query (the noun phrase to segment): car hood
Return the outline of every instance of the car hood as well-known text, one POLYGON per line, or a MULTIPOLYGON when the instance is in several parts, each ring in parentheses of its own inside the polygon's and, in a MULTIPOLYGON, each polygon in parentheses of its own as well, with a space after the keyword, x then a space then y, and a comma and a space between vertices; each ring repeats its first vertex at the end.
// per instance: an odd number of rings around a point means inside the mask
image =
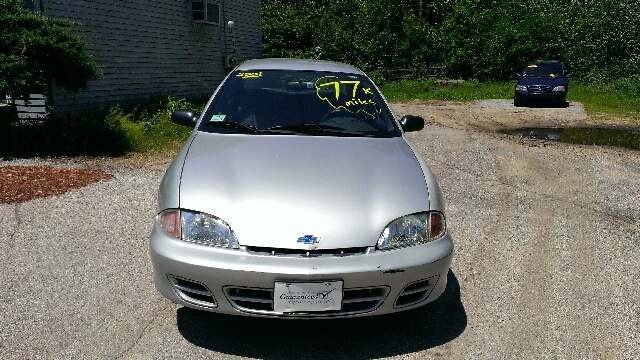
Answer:
POLYGON ((533 86, 538 85, 555 87, 556 86, 561 86, 566 84, 567 80, 565 77, 558 77, 554 78, 548 77, 521 77, 518 81, 519 86, 520 85, 533 86))
POLYGON ((241 245, 296 249, 326 249, 373 246, 386 225, 397 217, 429 210, 429 195, 424 175, 414 152, 402 137, 378 138, 270 135, 246 135, 198 133, 191 144, 184 162, 180 187, 180 208, 203 212, 219 217, 228 223, 234 231, 241 245), (319 238, 319 243, 307 245, 297 239, 308 235, 319 238))

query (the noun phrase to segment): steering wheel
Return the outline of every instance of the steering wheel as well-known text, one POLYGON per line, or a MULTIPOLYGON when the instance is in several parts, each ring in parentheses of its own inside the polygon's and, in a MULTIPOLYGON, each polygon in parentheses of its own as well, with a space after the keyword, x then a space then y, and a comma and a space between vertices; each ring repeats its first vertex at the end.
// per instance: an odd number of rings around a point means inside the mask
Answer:
POLYGON ((374 132, 379 130, 375 123, 372 123, 366 120, 362 113, 354 113, 344 109, 336 109, 324 115, 319 124, 321 125, 334 126, 339 127, 347 131, 360 132, 374 132))
POLYGON ((340 108, 336 109, 335 109, 324 115, 320 121, 320 123, 330 120, 334 118, 343 117, 352 118, 356 118, 358 117, 354 114, 344 109, 340 108))

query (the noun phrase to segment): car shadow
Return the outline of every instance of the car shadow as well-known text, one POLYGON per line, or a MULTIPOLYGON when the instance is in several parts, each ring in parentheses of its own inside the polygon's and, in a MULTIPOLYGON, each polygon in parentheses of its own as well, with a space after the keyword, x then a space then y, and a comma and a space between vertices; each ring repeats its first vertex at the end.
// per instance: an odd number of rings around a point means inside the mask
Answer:
POLYGON ((400 355, 428 349, 449 342, 463 333, 467 325, 467 316, 461 300, 460 286, 451 269, 447 275, 448 283, 444 293, 435 301, 420 308, 395 314, 357 318, 343 319, 308 320, 258 318, 216 314, 183 307, 177 311, 177 324, 179 331, 186 340, 197 346, 221 353, 245 357, 267 359, 300 359, 341 358, 368 359, 400 355))

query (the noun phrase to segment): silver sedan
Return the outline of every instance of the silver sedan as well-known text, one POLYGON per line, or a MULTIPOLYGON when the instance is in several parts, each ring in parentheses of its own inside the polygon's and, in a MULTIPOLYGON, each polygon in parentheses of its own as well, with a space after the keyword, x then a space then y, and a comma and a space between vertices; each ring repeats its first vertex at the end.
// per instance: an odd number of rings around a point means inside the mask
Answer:
POLYGON ((403 134, 424 128, 423 118, 408 115, 398 120, 376 86, 363 72, 352 66, 333 62, 278 59, 263 59, 244 62, 230 73, 216 90, 200 116, 184 109, 171 115, 174 122, 195 129, 166 172, 159 189, 158 214, 149 240, 156 288, 168 299, 188 307, 229 314, 278 317, 336 317, 384 314, 418 307, 433 301, 443 293, 453 253, 453 243, 446 226, 442 194, 431 171, 403 134))

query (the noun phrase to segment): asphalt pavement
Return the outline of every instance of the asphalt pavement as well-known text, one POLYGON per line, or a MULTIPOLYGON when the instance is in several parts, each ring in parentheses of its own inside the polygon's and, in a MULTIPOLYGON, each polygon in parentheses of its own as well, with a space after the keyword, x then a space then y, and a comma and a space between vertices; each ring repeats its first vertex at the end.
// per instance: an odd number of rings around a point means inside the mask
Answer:
MULTIPOLYGON (((457 246, 446 292, 438 301, 416 310, 386 316, 335 320, 280 320, 221 315, 183 308, 167 301, 154 290, 147 240, 154 219, 157 188, 163 172, 133 169, 106 169, 115 178, 59 195, 23 203, 0 205, 0 314, 0 359, 229 359, 250 358, 273 359, 374 359, 383 358, 406 359, 440 358, 463 359, 632 359, 640 357, 640 174, 640 152, 610 148, 530 142, 507 136, 428 125, 423 131, 407 134, 439 179, 447 204, 447 221, 457 246)), ((41 160, 17 160, 0 164, 42 165, 41 160)))

